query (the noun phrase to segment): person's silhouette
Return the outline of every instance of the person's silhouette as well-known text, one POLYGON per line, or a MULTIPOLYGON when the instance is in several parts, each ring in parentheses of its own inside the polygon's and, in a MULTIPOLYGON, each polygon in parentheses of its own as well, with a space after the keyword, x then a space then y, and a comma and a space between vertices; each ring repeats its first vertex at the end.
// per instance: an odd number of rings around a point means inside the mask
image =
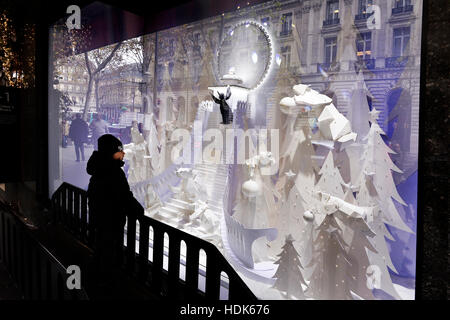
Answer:
POLYGON ((106 134, 98 138, 98 151, 94 151, 87 164, 87 173, 91 175, 88 188, 89 218, 94 227, 95 233, 94 245, 95 287, 100 290, 100 294, 113 292, 120 274, 120 270, 123 247, 123 232, 126 219, 125 213, 130 214, 139 218, 143 216, 145 210, 134 197, 131 191, 122 167, 124 154, 122 142, 112 135, 106 134))

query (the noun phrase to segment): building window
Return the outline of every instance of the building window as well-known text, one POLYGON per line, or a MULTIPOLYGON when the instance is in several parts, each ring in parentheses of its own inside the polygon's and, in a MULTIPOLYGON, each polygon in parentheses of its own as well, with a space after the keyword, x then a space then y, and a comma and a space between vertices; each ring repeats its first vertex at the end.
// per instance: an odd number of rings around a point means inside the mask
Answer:
POLYGON ((290 67, 291 49, 291 48, 288 44, 288 46, 281 47, 282 62, 282 66, 286 67, 290 67))
POLYGON ((393 34, 393 56, 396 57, 407 55, 409 51, 409 50, 410 28, 411 27, 400 27, 402 28, 398 28, 394 29, 393 34))
POLYGON ((333 38, 329 38, 325 39, 325 63, 329 63, 330 64, 336 61, 337 43, 337 37, 331 37, 333 38))
POLYGON ((373 5, 373 0, 359 0, 358 11, 359 14, 367 14, 367 8, 373 5))
POLYGON ((292 13, 285 13, 287 14, 283 14, 281 20, 281 30, 280 35, 282 36, 291 34, 292 30, 292 13))
POLYGON ((261 24, 266 27, 269 27, 270 22, 270 18, 269 17, 265 17, 261 19, 261 24))
POLYGON ((370 59, 371 55, 371 32, 368 32, 364 33, 360 33, 357 37, 356 42, 357 56, 358 60, 363 59, 370 59))
POLYGON ((337 0, 332 0, 327 2, 326 13, 326 20, 329 21, 333 21, 339 19, 339 1, 337 0))
POLYGON ((409 13, 413 11, 413 5, 410 3, 413 1, 409 0, 395 0, 394 3, 392 10, 392 14, 394 15, 397 14, 409 13))
POLYGON ((394 5, 395 8, 402 8, 408 6, 412 5, 411 4, 411 0, 395 0, 394 5))

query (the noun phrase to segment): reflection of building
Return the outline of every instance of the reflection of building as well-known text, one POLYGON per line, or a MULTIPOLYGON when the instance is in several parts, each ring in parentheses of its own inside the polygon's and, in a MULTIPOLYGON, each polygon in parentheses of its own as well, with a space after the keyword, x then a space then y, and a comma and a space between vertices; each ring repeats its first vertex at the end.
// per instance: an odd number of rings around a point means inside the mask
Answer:
MULTIPOLYGON (((397 141, 403 153, 417 157, 420 71, 420 41, 422 0, 344 0, 308 1, 287 0, 274 2, 267 2, 224 15, 159 32, 158 39, 157 76, 161 83, 158 89, 159 110, 184 108, 183 119, 188 123, 193 120, 198 102, 208 97, 207 86, 217 81, 215 73, 217 49, 222 40, 232 27, 246 19, 255 20, 266 26, 275 42, 274 49, 281 62, 275 65, 275 70, 258 93, 257 103, 259 110, 266 110, 266 120, 270 122, 281 97, 292 94, 292 84, 301 83, 311 84, 312 88, 330 95, 344 116, 349 111, 351 98, 356 86, 356 78, 359 71, 363 72, 365 83, 372 96, 368 99, 371 105, 380 111, 379 123, 393 142, 397 141)), ((171 120, 170 112, 162 112, 160 121, 171 120)))
POLYGON ((105 71, 102 76, 98 86, 98 93, 99 105, 102 113, 106 114, 107 118, 117 122, 119 118, 121 110, 125 110, 125 108, 129 111, 136 112, 140 112, 143 106, 142 89, 143 84, 142 79, 142 73, 137 64, 131 64, 125 66, 119 70, 115 70, 111 72, 105 71))
MULTIPOLYGON (((111 71, 105 70, 101 72, 97 82, 94 86, 90 99, 88 112, 96 112, 97 98, 99 108, 101 113, 105 114, 107 119, 119 121, 120 111, 126 109, 130 111, 140 112, 143 106, 142 87, 143 89, 142 73, 137 64, 130 64, 124 66, 119 69, 111 71), (98 94, 95 92, 98 87, 98 94)), ((82 112, 84 108, 87 89, 87 73, 85 67, 77 67, 66 65, 58 67, 59 81, 57 88, 67 96, 74 104, 69 107, 76 112, 82 112)))
MULTIPOLYGON (((68 97, 73 104, 69 107, 75 112, 82 112, 85 104, 86 93, 87 89, 87 73, 84 67, 79 67, 66 64, 58 67, 58 72, 59 76, 58 83, 56 86, 56 88, 68 97)), ((89 104, 89 109, 95 109, 95 101, 91 100, 89 104)))

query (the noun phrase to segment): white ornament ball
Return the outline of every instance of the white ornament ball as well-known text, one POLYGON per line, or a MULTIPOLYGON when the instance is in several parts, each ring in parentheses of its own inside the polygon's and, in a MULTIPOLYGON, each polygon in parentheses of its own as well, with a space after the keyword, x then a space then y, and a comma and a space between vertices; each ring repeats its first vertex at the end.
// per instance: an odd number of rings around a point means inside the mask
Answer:
POLYGON ((310 222, 313 221, 314 217, 314 214, 308 210, 303 213, 303 217, 305 220, 310 222))
POLYGON ((244 195, 250 198, 255 197, 261 194, 261 188, 260 184, 253 180, 248 180, 242 184, 242 191, 244 195))

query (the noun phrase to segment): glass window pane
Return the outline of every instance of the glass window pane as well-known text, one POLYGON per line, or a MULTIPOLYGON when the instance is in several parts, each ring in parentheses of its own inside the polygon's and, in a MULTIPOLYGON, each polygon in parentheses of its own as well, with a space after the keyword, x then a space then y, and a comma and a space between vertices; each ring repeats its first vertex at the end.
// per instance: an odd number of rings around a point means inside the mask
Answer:
MULTIPOLYGON (((255 178, 263 188, 281 187, 286 206, 280 204, 287 212, 271 212, 279 209, 277 197, 264 202, 267 194, 256 196, 257 211, 254 220, 240 220, 243 208, 248 211, 254 208, 228 187, 241 186, 250 178, 247 166, 232 164, 199 163, 189 164, 199 174, 195 177, 183 177, 194 197, 178 197, 170 192, 180 190, 172 152, 177 145, 170 139, 175 130, 186 130, 188 138, 197 133, 192 128, 200 128, 202 135, 211 129, 222 129, 220 107, 212 101, 209 88, 220 90, 227 87, 222 77, 234 66, 235 82, 251 74, 251 67, 265 65, 271 56, 261 46, 263 35, 255 45, 250 44, 252 37, 240 32, 230 35, 236 23, 250 19, 269 24, 271 14, 278 15, 275 29, 268 28, 275 63, 269 67, 263 86, 251 92, 251 100, 247 100, 245 85, 231 86, 232 95, 228 102, 235 120, 230 129, 240 128, 277 130, 282 147, 287 150, 298 126, 303 129, 305 139, 333 139, 325 129, 317 127, 317 119, 322 111, 313 107, 307 113, 296 105, 288 112, 297 113, 294 131, 287 123, 288 117, 279 103, 282 98, 297 95, 291 85, 302 83, 333 98, 337 110, 350 121, 352 130, 360 137, 367 137, 375 122, 370 121, 372 107, 379 111, 378 124, 386 135, 373 134, 378 139, 370 145, 385 145, 397 152, 385 156, 390 169, 392 161, 404 172, 380 171, 375 165, 384 151, 364 156, 365 170, 374 174, 382 189, 373 191, 397 190, 407 205, 394 203, 399 212, 393 212, 376 227, 385 227, 384 222, 393 224, 393 241, 386 242, 383 235, 375 241, 380 252, 368 258, 381 262, 383 291, 381 298, 391 296, 400 299, 414 298, 412 289, 401 286, 402 281, 392 284, 390 270, 398 269, 394 278, 415 279, 415 233, 396 234, 396 227, 416 229, 416 194, 409 189, 415 186, 414 174, 417 170, 418 119, 415 115, 419 114, 418 96, 420 81, 420 48, 409 48, 416 42, 410 40, 411 35, 420 36, 421 28, 419 1, 393 1, 382 7, 382 14, 388 15, 372 33, 390 36, 374 37, 362 20, 358 22, 363 28, 323 29, 323 21, 308 21, 306 15, 302 15, 296 27, 300 37, 285 37, 292 30, 293 12, 302 12, 303 1, 264 2, 241 10, 180 25, 143 36, 146 42, 143 48, 135 46, 145 62, 137 69, 130 50, 119 50, 120 61, 113 58, 104 70, 105 79, 100 80, 98 89, 87 95, 89 75, 83 66, 83 54, 78 72, 75 63, 55 63, 59 68, 60 84, 49 87, 49 110, 59 110, 49 116, 49 166, 51 191, 56 190, 63 181, 85 188, 89 182, 84 163, 76 163, 74 146, 63 147, 60 124, 64 113, 54 97, 65 96, 76 103, 77 112, 84 113, 84 102, 87 98, 86 122, 92 123, 98 106, 112 130, 132 152, 128 152, 124 171, 135 196, 145 203, 158 196, 139 187, 150 181, 155 181, 155 194, 162 195, 159 219, 164 223, 177 225, 191 206, 188 202, 199 194, 212 201, 211 212, 190 216, 192 224, 183 224, 184 231, 210 239, 220 239, 212 210, 227 214, 240 223, 255 221, 248 229, 277 227, 271 219, 284 214, 291 215, 292 228, 279 225, 279 237, 269 247, 267 242, 255 243, 253 252, 264 265, 273 268, 272 277, 277 267, 274 263, 290 231, 300 253, 304 243, 309 255, 322 253, 313 243, 320 230, 313 229, 308 238, 303 232, 305 207, 321 210, 304 188, 285 188, 304 169, 304 182, 314 188, 324 175, 328 182, 319 186, 345 202, 344 186, 325 170, 320 170, 326 162, 327 146, 306 143, 292 144, 292 160, 283 161, 283 170, 266 181, 260 177, 260 170, 254 170, 255 178), (390 21, 392 7, 416 4, 417 19, 405 19, 400 22, 390 21), (133 121, 144 124, 143 143, 130 141, 137 138, 137 132, 131 129, 133 121), (246 120, 241 122, 239 100, 252 102, 246 120), (385 81, 391 81, 393 77, 403 94, 385 90, 385 81), (395 57, 412 54, 407 75, 403 71, 405 60, 395 57), (220 200, 224 195, 228 197, 225 203, 238 205, 234 208, 224 208, 220 200), (353 64, 355 48, 358 59, 373 59, 353 64), (214 105, 213 112, 202 112, 210 107, 214 105), (367 100, 367 89, 373 97, 367 100), (356 76, 361 71, 365 80, 356 76), (342 49, 342 56, 337 56, 338 49, 342 49), (384 55, 386 47, 393 49, 384 55), (355 43, 348 43, 348 39, 354 39, 355 43), (355 88, 365 89, 355 93, 355 88)), ((355 204, 365 207, 380 204, 376 196, 366 203, 358 181, 352 181, 353 169, 345 157, 327 163, 341 164, 338 171, 347 185, 355 185, 355 204)), ((313 299, 349 297, 347 287, 340 288, 348 279, 346 275, 330 284, 333 289, 327 297, 313 295, 313 299), (341 291, 341 296, 332 296, 341 291)), ((339 17, 339 1, 328 1, 322 5, 322 15, 331 20, 339 17)), ((350 18, 353 25, 355 14, 365 12, 373 0, 354 0, 350 18)), ((348 254, 355 266, 367 266, 365 257, 358 254, 369 252, 362 247, 356 254, 348 254)), ((367 149, 367 140, 361 139, 349 151, 355 159, 367 149)), ((86 49, 89 55, 108 53, 115 44, 111 43, 86 49)), ((342 258, 338 267, 323 265, 324 273, 342 276, 347 269, 341 267, 342 258)), ((89 157, 94 149, 91 131, 84 146, 85 158, 89 157)), ((347 225, 334 235, 352 240, 353 234, 347 225)), ((366 287, 368 271, 365 267, 358 274, 362 277, 356 290, 366 287)), ((307 284, 320 286, 311 274, 303 273, 307 284)), ((242 244, 242 234, 238 233, 227 238, 242 244)), ((191 148, 209 146, 210 142, 202 141, 191 148)), ((278 288, 254 293, 265 299, 264 293, 278 288)), ((146 215, 154 213, 146 203, 146 215)), ((336 254, 336 247, 332 247, 327 254, 336 254)), ((266 288, 262 281, 256 288, 266 288)), ((321 269, 315 269, 320 278, 321 269)))

